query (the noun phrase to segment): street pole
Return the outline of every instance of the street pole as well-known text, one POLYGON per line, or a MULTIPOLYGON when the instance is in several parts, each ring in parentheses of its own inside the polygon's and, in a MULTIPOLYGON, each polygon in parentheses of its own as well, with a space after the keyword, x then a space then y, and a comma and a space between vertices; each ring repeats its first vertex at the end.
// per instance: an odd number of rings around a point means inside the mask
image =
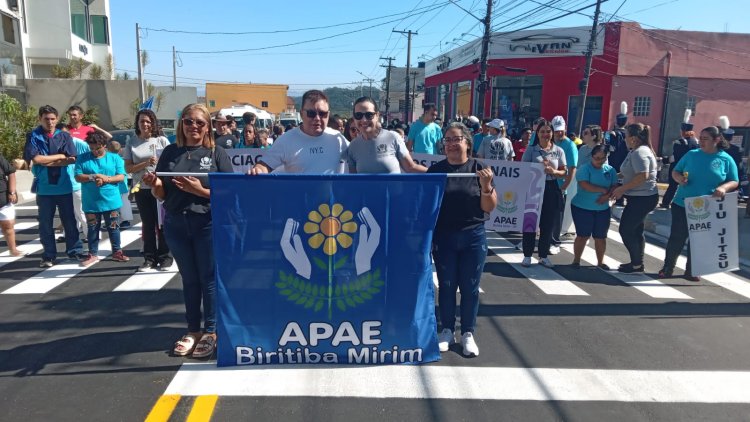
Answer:
POLYGON ((410 75, 410 63, 411 45, 412 35, 418 35, 418 33, 410 30, 406 31, 401 31, 393 30, 393 32, 404 34, 407 34, 408 38, 407 51, 407 62, 406 66, 405 89, 405 108, 404 112, 406 116, 405 120, 408 125, 411 121, 411 117, 409 113, 410 108, 409 99, 409 95, 410 83, 409 79, 410 75))
POLYGON ((416 94, 416 81, 418 73, 416 70, 415 72, 411 72, 412 78, 412 82, 413 86, 412 88, 411 109, 411 114, 413 117, 414 111, 414 106, 416 94))
POLYGON ((386 120, 390 119, 389 118, 389 106, 390 100, 389 102, 390 90, 390 79, 391 75, 392 61, 395 59, 391 57, 385 58, 381 57, 380 59, 389 61, 387 66, 381 65, 381 67, 387 67, 386 80, 386 85, 385 89, 386 91, 385 108, 385 112, 386 120))
POLYGON ((587 96, 590 76, 593 56, 594 45, 596 40, 598 23, 600 8, 602 0, 597 0, 591 33, 587 51, 586 54, 586 63, 584 73, 584 78, 582 82, 581 93, 581 99, 580 106, 577 118, 577 132, 578 136, 581 136, 583 125, 583 121, 587 96))
POLYGON ((173 57, 173 84, 172 89, 175 90, 176 90, 177 85, 176 80, 176 53, 174 45, 172 49, 173 57))
POLYGON ((480 109, 480 117, 484 119, 485 113, 485 96, 490 84, 487 80, 488 56, 488 52, 491 35, 491 26, 492 0, 487 0, 487 9, 485 18, 483 19, 484 29, 484 34, 482 42, 482 46, 480 62, 480 73, 478 83, 478 101, 480 109))
POLYGON ((140 24, 136 23, 136 40, 137 60, 138 72, 139 90, 139 106, 145 102, 144 93, 145 89, 144 88, 143 73, 140 43, 140 30, 139 25, 140 24))

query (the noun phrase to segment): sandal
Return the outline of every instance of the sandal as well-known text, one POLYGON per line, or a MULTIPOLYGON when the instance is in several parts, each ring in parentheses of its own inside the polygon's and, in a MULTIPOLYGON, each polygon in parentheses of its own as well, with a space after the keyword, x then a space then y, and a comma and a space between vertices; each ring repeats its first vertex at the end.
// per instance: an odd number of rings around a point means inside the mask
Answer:
POLYGON ((172 352, 174 356, 186 356, 190 354, 195 349, 197 342, 197 336, 189 333, 184 335, 181 339, 176 341, 172 352))
POLYGON ((668 271, 664 269, 663 269, 659 271, 658 276, 659 279, 671 278, 673 275, 672 271, 668 271))
POLYGON ((214 353, 216 346, 216 338, 215 334, 204 334, 198 342, 193 352, 192 357, 195 358, 205 358, 210 357, 214 353))
POLYGON ((610 267, 606 264, 602 263, 600 264, 598 264, 597 267, 605 271, 610 271, 610 267))

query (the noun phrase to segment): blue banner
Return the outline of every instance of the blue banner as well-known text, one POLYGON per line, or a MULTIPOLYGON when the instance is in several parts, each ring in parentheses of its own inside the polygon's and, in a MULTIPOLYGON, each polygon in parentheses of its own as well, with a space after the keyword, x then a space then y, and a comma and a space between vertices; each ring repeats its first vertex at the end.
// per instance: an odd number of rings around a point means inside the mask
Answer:
POLYGON ((218 366, 284 364, 374 364, 419 363, 439 360, 430 249, 445 184, 445 175, 337 175, 327 176, 210 174, 214 250, 217 268, 218 366))

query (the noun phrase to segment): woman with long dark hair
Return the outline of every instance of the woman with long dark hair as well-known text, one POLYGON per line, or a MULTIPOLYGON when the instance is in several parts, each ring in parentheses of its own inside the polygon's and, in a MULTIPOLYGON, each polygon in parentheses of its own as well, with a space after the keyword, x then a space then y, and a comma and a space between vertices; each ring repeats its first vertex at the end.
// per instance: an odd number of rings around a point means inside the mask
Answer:
MULTIPOLYGON (((739 178, 736 164, 730 155, 725 152, 728 147, 728 142, 723 138, 720 131, 717 127, 711 126, 701 130, 699 141, 700 148, 687 152, 674 167, 671 176, 679 186, 671 205, 671 229, 664 260, 664 267, 659 271, 658 278, 668 278, 672 276, 676 261, 682 250, 688 238, 688 227, 685 204, 685 199, 698 196, 709 195, 722 199, 726 193, 737 189, 739 178)), ((693 276, 691 270, 690 246, 688 241, 687 261, 685 276, 688 280, 699 281, 699 277, 693 276)))
POLYGON ((589 125, 582 131, 582 139, 583 143, 578 151, 578 168, 582 167, 586 164, 591 163, 592 151, 597 145, 601 145, 604 141, 602 128, 598 125, 589 125))
POLYGON ((657 164, 650 137, 651 130, 650 126, 639 123, 634 123, 626 126, 626 142, 630 150, 620 168, 620 172, 618 176, 622 176, 622 185, 616 188, 612 193, 611 198, 615 200, 625 197, 627 201, 620 220, 619 231, 624 245, 629 252, 630 262, 620 265, 617 271, 625 273, 644 272, 643 264, 645 244, 645 238, 644 233, 646 216, 655 209, 659 199, 656 182, 657 164))
POLYGON ((137 271, 146 271, 150 269, 157 269, 163 271, 169 270, 173 263, 162 228, 158 225, 158 213, 157 200, 151 193, 151 186, 143 181, 144 175, 155 170, 160 155, 169 144, 167 138, 161 135, 160 128, 155 113, 151 110, 145 109, 139 111, 135 117, 135 136, 122 151, 126 172, 132 175, 133 193, 142 222, 142 231, 144 262, 137 271))

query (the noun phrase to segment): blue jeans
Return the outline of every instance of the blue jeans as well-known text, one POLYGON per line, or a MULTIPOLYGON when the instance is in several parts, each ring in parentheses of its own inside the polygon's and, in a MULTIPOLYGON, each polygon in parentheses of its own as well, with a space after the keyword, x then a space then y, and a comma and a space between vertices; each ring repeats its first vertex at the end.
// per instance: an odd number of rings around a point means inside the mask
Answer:
POLYGON ((177 264, 182 279, 184 300, 186 309, 186 318, 189 332, 201 332, 201 321, 203 317, 204 333, 216 333, 216 285, 212 237, 212 221, 211 214, 198 214, 190 212, 184 212, 175 214, 168 213, 165 218, 164 225, 164 233, 166 241, 177 264), (201 303, 203 307, 203 316, 201 312, 201 303))
POLYGON ((98 248, 100 237, 100 232, 102 219, 104 219, 112 248, 113 253, 121 249, 120 244, 120 215, 119 210, 108 211, 95 213, 85 213, 88 231, 88 244, 89 254, 96 256, 98 252, 98 248))
POLYGON ((474 332, 479 305, 479 287, 482 273, 487 254, 487 247, 485 229, 482 224, 475 228, 461 231, 436 232, 433 241, 433 256, 435 263, 439 286, 438 300, 441 323, 443 329, 447 328, 453 331, 455 326, 456 302, 456 293, 459 288, 461 292, 461 333, 474 332))
POLYGON ((64 228, 67 257, 74 257, 82 253, 82 243, 80 239, 74 210, 72 193, 58 195, 37 195, 36 200, 38 211, 39 230, 40 238, 43 247, 42 260, 55 260, 57 253, 56 242, 54 232, 54 218, 56 210, 59 211, 61 221, 64 228))

